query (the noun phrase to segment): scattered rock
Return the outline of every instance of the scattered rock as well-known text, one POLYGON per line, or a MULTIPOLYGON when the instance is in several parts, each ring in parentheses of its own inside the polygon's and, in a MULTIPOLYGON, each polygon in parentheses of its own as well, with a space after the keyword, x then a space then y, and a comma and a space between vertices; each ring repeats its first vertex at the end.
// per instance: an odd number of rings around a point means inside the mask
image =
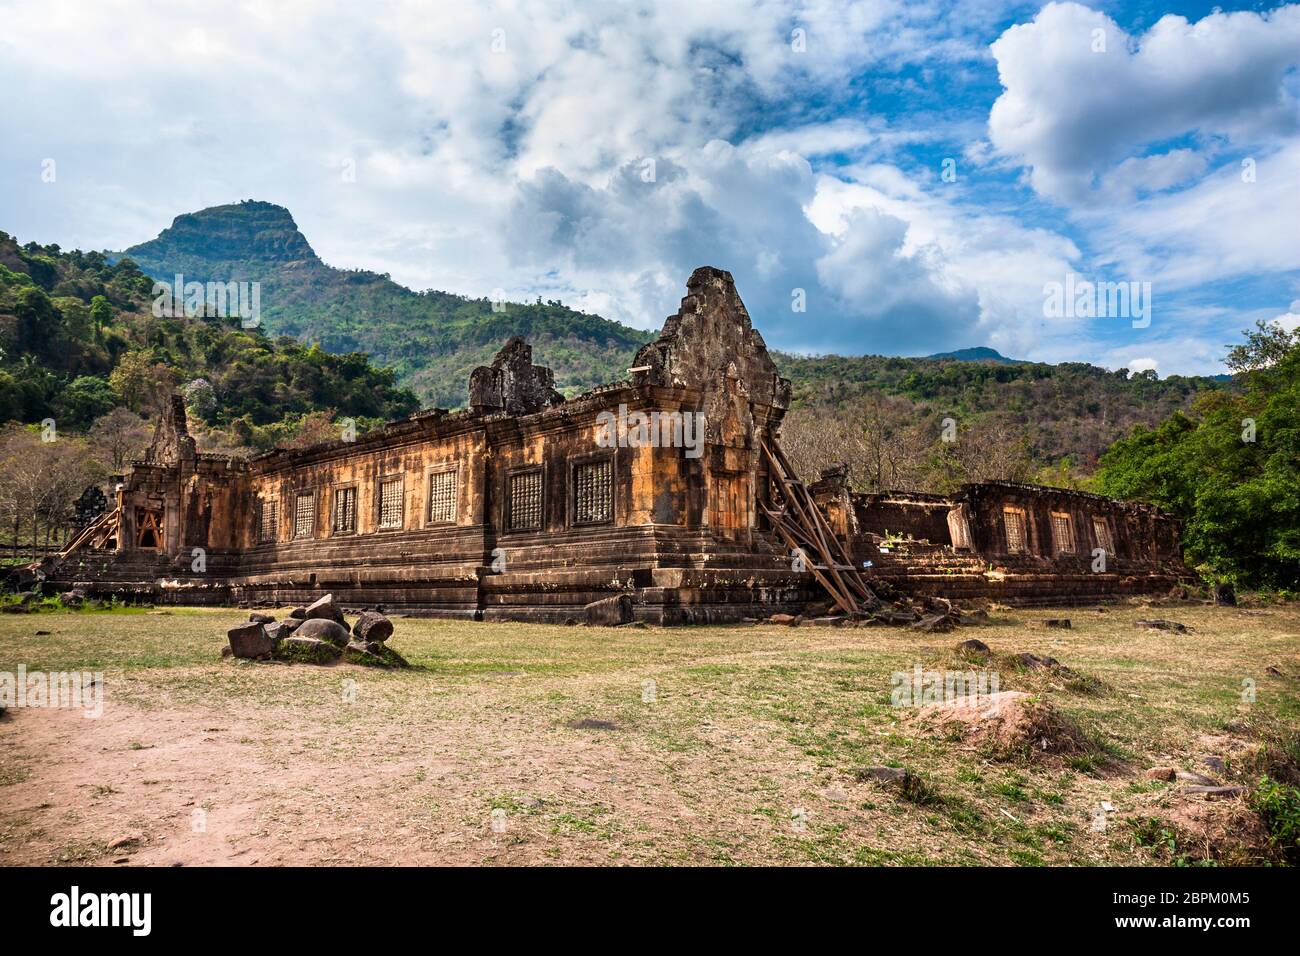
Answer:
POLYGON ((1243 795, 1246 791, 1246 787, 1239 785, 1194 785, 1181 788, 1180 793, 1187 796, 1200 796, 1207 800, 1231 798, 1243 795))
POLYGON ((117 850, 137 846, 141 841, 140 837, 135 835, 127 835, 116 838, 107 844, 107 849, 112 850, 117 850))
POLYGON ((1189 627, 1181 623, 1163 619, 1153 619, 1149 620, 1140 620, 1136 621, 1134 626, 1140 628, 1164 630, 1180 633, 1185 633, 1193 630, 1189 627))
POLYGON ((1201 761, 1203 765, 1217 773, 1222 774, 1226 772, 1226 764, 1222 757, 1215 755, 1205 756, 1201 761))
POLYGON ((274 616, 255 612, 249 614, 249 621, 254 623, 267 624, 275 623, 276 619, 274 616))
POLYGON ((855 772, 855 776, 862 782, 870 782, 884 788, 901 788, 905 786, 910 775, 907 769, 881 766, 875 766, 860 769, 855 772))
POLYGON ((231 653, 236 657, 247 659, 255 659, 270 655, 273 649, 273 643, 266 633, 263 625, 259 623, 250 623, 228 630, 227 634, 231 653))
POLYGON ((1214 585, 1213 592, 1213 601, 1215 605, 1224 606, 1236 606, 1237 602, 1234 586, 1228 582, 1214 585))
POLYGON ((795 625, 799 620, 795 615, 780 613, 775 614, 768 618, 768 623, 780 625, 795 625))
POLYGON ((1171 782, 1176 779, 1176 768, 1167 766, 1151 767, 1144 773, 1145 779, 1171 782))
POLYGON ((808 623, 815 626, 832 627, 843 626, 849 623, 848 618, 841 616, 822 616, 811 619, 808 623))
POLYGON ((954 624, 950 616, 945 613, 925 617, 911 624, 913 629, 929 633, 945 633, 954 630, 954 624))
POLYGON ((282 631, 283 636, 287 636, 295 631, 303 624, 305 619, 291 617, 277 622, 282 631))
POLYGON ((1218 780, 1196 772, 1188 771, 1176 771, 1176 779, 1181 782, 1204 787, 1212 787, 1220 785, 1218 780))
POLYGON ((1041 656, 1026 652, 1017 655, 1017 661, 1023 666, 1029 669, 1042 669, 1065 670, 1058 660, 1049 656, 1041 656))
POLYGON ((52 632, 45 630, 38 630, 35 632, 35 636, 49 636, 52 632))
POLYGON ((323 596, 305 609, 305 619, 310 620, 320 619, 331 620, 342 626, 346 626, 346 622, 341 608, 336 602, 332 593, 323 596))
POLYGON ((1071 629, 1072 625, 1071 620, 1067 618, 1050 618, 1032 622, 1035 626, 1052 629, 1071 629))
POLYGON ((348 644, 343 653, 344 658, 347 662, 361 665, 388 668, 406 668, 411 665, 398 653, 384 644, 379 642, 364 643, 357 641, 353 641, 348 644))
POLYGON ((25 591, 17 594, 16 597, 18 604, 25 607, 31 604, 36 599, 37 595, 32 591, 25 591))
POLYGON ((606 720, 589 718, 585 718, 577 721, 571 722, 567 726, 573 729, 612 730, 617 730, 618 726, 613 722, 606 720))
POLYGON ((283 622, 274 622, 262 625, 266 634, 273 644, 288 636, 294 629, 289 627, 283 622))
POLYGON ((352 626, 352 634, 363 643, 377 642, 381 643, 391 637, 393 632, 393 623, 381 613, 373 611, 364 611, 352 626))
POLYGON ((988 612, 982 609, 975 609, 970 611, 961 613, 957 615, 957 622, 962 626, 975 626, 987 624, 989 621, 989 616, 988 612))
POLYGON ((330 618, 317 617, 307 619, 292 632, 292 638, 285 639, 317 639, 327 641, 340 649, 346 647, 350 640, 348 629, 342 624, 330 618))
POLYGON ((59 601, 66 606, 71 607, 77 607, 84 603, 86 596, 86 592, 82 589, 77 588, 59 594, 59 601))
POLYGON ((299 606, 293 608, 289 613, 290 618, 301 620, 306 619, 306 608, 299 606))
POLYGON ((619 594, 614 596, 598 600, 587 604, 584 609, 585 623, 589 626, 614 626, 627 623, 633 620, 633 604, 631 594, 619 594))
POLYGON ((224 658, 229 657, 233 655, 233 649, 228 645, 221 647, 221 657, 224 658))
POLYGON ((977 639, 969 639, 958 644, 955 649, 960 655, 986 658, 990 657, 992 652, 988 645, 977 639))

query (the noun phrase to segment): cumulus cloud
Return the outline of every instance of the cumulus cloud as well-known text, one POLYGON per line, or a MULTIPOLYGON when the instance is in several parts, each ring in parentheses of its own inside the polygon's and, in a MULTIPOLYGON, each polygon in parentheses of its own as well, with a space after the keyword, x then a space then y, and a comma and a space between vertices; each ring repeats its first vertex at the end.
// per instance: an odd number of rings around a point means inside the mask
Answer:
POLYGON ((1241 145, 1293 133, 1297 127, 1295 103, 1282 80, 1300 61, 1300 6, 1291 5, 1266 13, 1214 13, 1193 24, 1181 16, 1165 15, 1142 36, 1129 36, 1106 14, 1075 3, 1052 3, 1043 8, 1031 22, 1010 27, 991 47, 1003 89, 989 116, 989 140, 1002 155, 1020 159, 1030 170, 1030 180, 1039 194, 1069 202, 1083 201, 1109 177, 1113 187, 1162 189, 1195 174, 1196 156, 1185 149, 1160 151, 1160 143, 1180 137, 1221 137, 1241 145), (1150 159, 1131 158, 1148 147, 1157 151, 1150 159))

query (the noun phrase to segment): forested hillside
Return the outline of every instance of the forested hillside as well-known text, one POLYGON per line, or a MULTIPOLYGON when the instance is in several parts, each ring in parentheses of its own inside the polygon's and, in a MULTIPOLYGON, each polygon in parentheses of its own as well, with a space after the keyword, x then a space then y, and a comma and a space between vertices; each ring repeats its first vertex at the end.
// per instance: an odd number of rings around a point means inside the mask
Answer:
POLYGON ((467 382, 473 367, 488 363, 505 339, 521 334, 533 345, 535 360, 553 368, 558 388, 571 395, 597 384, 625 377, 629 358, 652 335, 551 302, 520 304, 465 297, 433 290, 417 293, 373 272, 332 268, 321 261, 298 229, 288 210, 270 203, 247 201, 180 216, 156 238, 125 251, 146 272, 168 282, 179 272, 188 281, 260 281, 263 321, 268 333, 288 335, 331 352, 364 351, 380 364, 391 366, 424 404, 457 408, 465 403, 467 382))

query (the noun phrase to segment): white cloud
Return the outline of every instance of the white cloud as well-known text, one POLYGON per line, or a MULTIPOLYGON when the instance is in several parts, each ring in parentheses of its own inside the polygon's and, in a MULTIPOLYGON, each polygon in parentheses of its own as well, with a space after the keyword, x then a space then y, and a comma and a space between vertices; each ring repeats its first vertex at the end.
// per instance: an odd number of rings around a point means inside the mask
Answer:
MULTIPOLYGON (((1018 158, 1029 167, 1032 185, 1042 195, 1071 202, 1084 201, 1112 169, 1148 147, 1182 136, 1224 137, 1236 144, 1250 144, 1296 131, 1295 105, 1282 80, 1300 61, 1300 6, 1288 6, 1266 13, 1214 13, 1193 24, 1179 16, 1164 16, 1142 36, 1128 36, 1108 15, 1074 3, 1051 3, 1029 23, 1010 27, 991 47, 1004 90, 989 114, 989 136, 995 148, 1004 155, 1018 158), (1100 36, 1105 50, 1096 49, 1100 36)), ((1117 171, 1120 179, 1145 178, 1152 189, 1176 183, 1191 170, 1190 156, 1117 171)))

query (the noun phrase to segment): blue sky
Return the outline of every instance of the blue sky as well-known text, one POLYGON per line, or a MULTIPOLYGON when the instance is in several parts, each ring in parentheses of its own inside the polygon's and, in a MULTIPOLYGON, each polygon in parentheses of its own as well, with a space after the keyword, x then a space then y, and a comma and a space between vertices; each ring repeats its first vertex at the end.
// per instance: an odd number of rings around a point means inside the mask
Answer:
POLYGON ((1017 357, 1183 373, 1218 373, 1225 347, 1257 319, 1300 322, 1300 6, 1141 3, 1088 4, 833 2, 820 0, 665 0, 659 3, 506 0, 476 4, 215 2, 81 4, 0 0, 0 81, 9 94, 0 121, 0 228, 21 238, 84 248, 121 248, 153 236, 181 212, 249 197, 285 204, 326 262, 387 272, 405 285, 477 295, 546 296, 641 327, 656 328, 675 308, 691 268, 705 263, 729 269, 769 345, 806 352, 919 354, 985 344, 1017 357), (1067 278, 1151 284, 1151 324, 1136 329, 1128 317, 1070 318, 1046 315, 1044 288, 1067 278))

